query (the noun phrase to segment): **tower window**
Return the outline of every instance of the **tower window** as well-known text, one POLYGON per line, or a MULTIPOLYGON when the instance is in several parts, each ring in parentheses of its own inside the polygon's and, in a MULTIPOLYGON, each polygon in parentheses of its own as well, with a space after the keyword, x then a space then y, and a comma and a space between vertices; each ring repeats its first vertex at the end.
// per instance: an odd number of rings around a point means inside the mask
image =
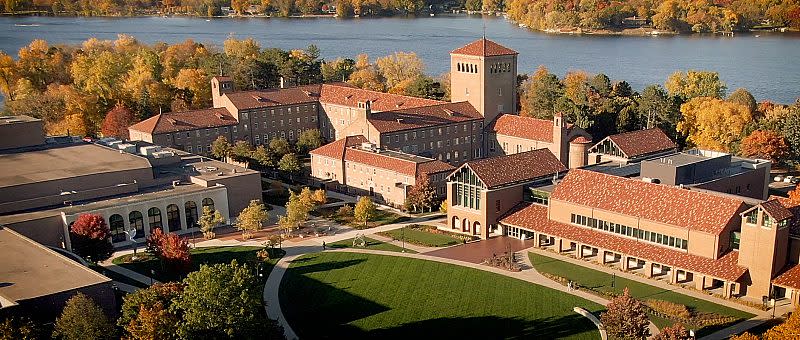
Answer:
POLYGON ((502 96, 502 88, 498 88, 498 96, 502 96))

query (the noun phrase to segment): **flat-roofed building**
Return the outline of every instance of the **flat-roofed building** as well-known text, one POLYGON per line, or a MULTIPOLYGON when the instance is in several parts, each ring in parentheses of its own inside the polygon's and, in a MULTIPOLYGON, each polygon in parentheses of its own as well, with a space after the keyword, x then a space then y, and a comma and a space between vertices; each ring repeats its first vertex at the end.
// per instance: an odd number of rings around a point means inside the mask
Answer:
POLYGON ((111 280, 80 263, 54 250, 40 244, 8 228, 0 226, 0 277, 3 281, 0 285, 0 315, 27 316, 39 321, 50 322, 58 316, 69 298, 78 293, 82 293, 92 298, 110 316, 116 313, 116 300, 111 280))
POLYGON ((376 145, 371 143, 363 136, 349 136, 311 151, 312 175, 323 188, 353 194, 373 197, 378 202, 397 207, 403 207, 410 190, 425 177, 438 197, 445 197, 445 177, 455 168, 447 163, 434 159, 396 151, 382 149, 376 145))
POLYGON ((45 136, 39 132, 44 130, 44 122, 40 119, 22 115, 15 116, 0 116, 0 150, 39 145, 45 143, 45 136))
POLYGON ((70 249, 69 227, 81 214, 100 214, 111 228, 111 242, 116 247, 129 245, 132 241, 126 238, 125 231, 136 230, 135 242, 143 242, 154 228, 160 228, 167 232, 186 233, 197 231, 197 222, 204 206, 211 206, 231 221, 253 199, 261 199, 260 173, 171 148, 164 148, 143 142, 124 142, 109 138, 93 142, 87 142, 69 137, 47 137, 45 143, 0 151, 0 223, 42 244, 70 249))

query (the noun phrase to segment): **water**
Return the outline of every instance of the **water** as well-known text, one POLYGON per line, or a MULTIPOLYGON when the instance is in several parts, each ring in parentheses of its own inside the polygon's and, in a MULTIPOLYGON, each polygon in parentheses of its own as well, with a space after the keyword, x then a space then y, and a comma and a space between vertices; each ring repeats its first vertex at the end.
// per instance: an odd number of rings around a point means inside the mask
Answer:
POLYGON ((677 70, 697 69, 717 71, 729 87, 729 93, 740 86, 749 89, 758 100, 770 100, 781 103, 792 103, 800 96, 800 34, 759 33, 759 36, 744 34, 733 37, 698 36, 656 37, 582 36, 554 35, 532 32, 498 17, 437 16, 413 19, 405 18, 376 18, 341 20, 330 18, 284 19, 242 19, 164 18, 160 17, 114 18, 0 17, 0 50, 12 54, 35 38, 45 39, 52 43, 79 43, 90 37, 113 40, 118 33, 130 34, 147 43, 161 41, 172 43, 191 38, 197 41, 220 46, 230 34, 239 38, 254 37, 265 47, 276 47, 284 49, 304 48, 312 43, 321 48, 323 58, 353 57, 362 52, 374 57, 383 56, 398 51, 413 51, 424 59, 429 74, 438 75, 449 69, 449 51, 481 37, 485 22, 487 37, 519 52, 519 73, 530 73, 542 64, 561 77, 569 70, 581 69, 593 73, 604 73, 614 80, 626 80, 637 90, 654 83, 663 84, 667 77, 677 70))

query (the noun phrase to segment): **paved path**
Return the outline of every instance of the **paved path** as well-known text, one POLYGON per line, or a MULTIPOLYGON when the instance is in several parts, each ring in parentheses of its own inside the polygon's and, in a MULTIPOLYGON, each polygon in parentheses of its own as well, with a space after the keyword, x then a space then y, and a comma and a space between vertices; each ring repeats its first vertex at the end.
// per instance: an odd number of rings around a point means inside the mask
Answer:
POLYGON ((376 234, 370 234, 369 237, 379 241, 395 245, 399 247, 404 247, 408 249, 412 250, 418 253, 425 253, 437 250, 442 248, 436 247, 430 247, 422 246, 411 244, 407 242, 403 243, 403 242, 399 240, 395 240, 391 238, 376 234))

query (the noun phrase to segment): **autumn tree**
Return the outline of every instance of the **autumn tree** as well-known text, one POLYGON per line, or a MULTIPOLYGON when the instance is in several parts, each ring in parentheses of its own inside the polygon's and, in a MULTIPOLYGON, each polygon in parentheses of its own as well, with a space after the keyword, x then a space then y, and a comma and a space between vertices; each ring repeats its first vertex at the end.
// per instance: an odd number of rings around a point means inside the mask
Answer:
POLYGON ((291 232, 297 228, 308 219, 308 214, 313 203, 310 201, 311 197, 310 195, 297 194, 292 191, 288 200, 285 206, 286 210, 286 214, 280 217, 278 224, 287 234, 291 234, 291 232))
POLYGON ((43 339, 46 337, 42 333, 41 327, 27 317, 6 316, 0 323, 0 339, 5 340, 32 340, 43 339))
POLYGON ((725 82, 721 81, 717 72, 689 70, 686 73, 678 71, 669 76, 665 84, 665 88, 669 91, 670 95, 679 97, 686 101, 694 98, 701 97, 724 98, 727 87, 725 82))
POLYGON ((269 217, 269 214, 266 209, 265 205, 257 200, 251 200, 248 206, 240 212, 239 216, 238 216, 236 225, 238 230, 242 231, 242 235, 244 239, 249 239, 253 236, 253 232, 260 230, 269 217))
POLYGON ((519 115, 544 119, 552 119, 557 100, 564 94, 564 88, 557 76, 549 72, 549 70, 543 66, 539 66, 536 72, 526 81, 521 86, 522 92, 520 97, 521 111, 519 115))
POLYGON ((348 83, 357 87, 364 89, 376 91, 384 91, 385 87, 381 74, 374 65, 370 64, 369 57, 365 54, 359 54, 355 63, 356 70, 349 76, 348 83))
POLYGON ((212 210, 210 206, 204 206, 202 214, 199 219, 198 223, 203 234, 206 239, 213 239, 215 235, 214 230, 215 228, 225 222, 225 219, 222 215, 218 210, 212 210))
MULTIPOLYGON (((355 70, 355 60, 349 59, 338 58, 330 62, 326 62, 321 65, 321 71, 324 82, 345 82, 355 70)), ((342 5, 337 5, 337 14, 341 11, 347 9, 340 6, 342 5)), ((349 5, 350 1, 348 0, 340 0, 337 2, 341 4, 343 3, 349 5)), ((352 6, 350 11, 352 12, 352 6)))
POLYGON ((319 129, 309 129, 303 131, 299 134, 296 146, 301 153, 306 153, 311 150, 315 149, 321 146, 323 142, 322 134, 319 129))
POLYGON ((253 150, 251 146, 247 141, 239 140, 231 147, 230 151, 230 155, 233 160, 237 162, 247 162, 251 159, 252 151, 253 150))
POLYGON ((160 339, 169 340, 178 339, 177 330, 183 315, 176 309, 171 307, 175 299, 179 297, 183 290, 183 284, 175 282, 157 283, 144 289, 140 289, 125 296, 121 309, 121 315, 117 321, 117 325, 123 329, 124 338, 146 340, 153 340, 160 339))
POLYGON ((178 89, 183 91, 184 95, 182 97, 188 108, 195 109, 199 109, 208 107, 212 104, 210 78, 205 70, 194 68, 192 69, 181 69, 172 81, 172 85, 178 89))
POLYGON ((671 326, 666 326, 661 329, 660 333, 653 338, 655 340, 687 340, 691 338, 688 331, 681 323, 676 323, 671 326))
POLYGON ((447 200, 443 200, 441 204, 440 203, 439 211, 444 214, 447 214, 448 209, 448 205, 447 200))
POLYGON ((795 339, 800 333, 800 313, 796 312, 792 312, 786 321, 780 324, 773 327, 763 334, 762 338, 765 340, 772 340, 795 339))
POLYGON ((785 160, 789 153, 789 148, 784 139, 781 135, 774 131, 768 130, 756 130, 742 140, 740 150, 742 156, 749 157, 755 157, 767 159, 777 163, 785 160))
POLYGON ((288 141, 284 138, 272 138, 269 143, 269 147, 273 154, 279 159, 283 157, 283 156, 292 152, 291 147, 288 141))
POLYGON ((123 140, 129 139, 129 132, 128 127, 134 123, 135 119, 133 113, 123 105, 117 104, 112 110, 107 113, 103 122, 101 130, 104 137, 114 137, 123 140))
POLYGON ((758 106, 756 101, 752 94, 745 88, 739 88, 732 93, 728 96, 727 101, 734 103, 742 105, 748 108, 751 114, 755 115, 758 109, 758 106))
POLYGON ((283 330, 276 321, 267 317, 262 296, 263 292, 254 276, 252 268, 234 261, 228 264, 202 265, 198 271, 192 272, 182 281, 185 287, 182 293, 174 302, 174 308, 183 314, 183 320, 178 325, 178 334, 185 339, 232 339, 236 338, 251 339, 283 339, 283 330))
POLYGON ((273 155, 270 149, 269 149, 263 145, 258 145, 252 153, 251 157, 257 164, 261 169, 271 168, 275 166, 274 159, 273 155))
POLYGON ((356 222, 363 223, 364 226, 367 226, 367 223, 374 219, 377 211, 377 209, 375 205, 369 197, 362 196, 358 201, 355 207, 354 212, 354 219, 356 222))
POLYGON ((73 251, 77 254, 92 261, 102 261, 108 259, 113 252, 113 247, 110 241, 111 233, 110 229, 101 215, 93 214, 82 214, 76 220, 70 228, 70 239, 73 251))
POLYGON ((606 307, 607 311, 601 314, 601 320, 607 331, 610 336, 615 338, 636 339, 645 339, 649 334, 649 320, 642 304, 640 301, 630 296, 628 288, 625 288, 623 294, 611 300, 606 307))
POLYGON ((416 184, 412 187, 407 196, 406 203, 416 211, 419 209, 423 210, 427 208, 431 208, 436 198, 436 190, 431 186, 427 175, 424 174, 419 177, 416 184))
POLYGON ((413 52, 397 52, 391 55, 377 59, 375 63, 379 72, 386 80, 386 88, 391 89, 407 79, 414 79, 423 75, 424 65, 421 59, 413 52))
POLYGON ((147 250, 150 254, 158 257, 164 266, 172 270, 180 271, 184 271, 188 269, 191 262, 189 243, 187 238, 178 235, 174 233, 165 233, 159 228, 155 228, 147 238, 147 250))
POLYGON ((111 322, 104 312, 92 299, 81 293, 77 293, 68 300, 61 314, 56 320, 53 335, 54 338, 66 340, 112 339, 114 339, 116 330, 111 322))
POLYGON ((739 104, 727 102, 716 98, 699 97, 692 99, 681 106, 680 110, 683 115, 683 120, 678 123, 677 130, 689 137, 687 141, 701 148, 729 152, 733 146, 741 140, 744 129, 753 119, 748 108, 739 104))
POLYGON ((316 205, 322 205, 327 203, 327 194, 325 189, 318 189, 313 192, 313 200, 316 205))
POLYGON ((223 136, 219 136, 213 141, 211 146, 212 148, 211 152, 214 157, 218 159, 225 160, 230 153, 231 149, 231 146, 227 139, 223 136))

